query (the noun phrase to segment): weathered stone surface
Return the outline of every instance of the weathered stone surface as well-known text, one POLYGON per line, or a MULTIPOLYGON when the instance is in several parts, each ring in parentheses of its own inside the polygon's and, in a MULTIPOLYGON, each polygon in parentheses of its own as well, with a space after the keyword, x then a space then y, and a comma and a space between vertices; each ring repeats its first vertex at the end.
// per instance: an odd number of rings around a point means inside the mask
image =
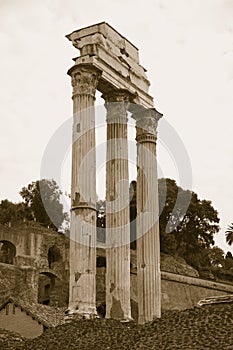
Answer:
POLYGON ((34 301, 37 300, 37 296, 38 290, 37 292, 36 275, 36 269, 32 267, 23 268, 12 265, 0 264, 0 277, 3 284, 0 288, 0 303, 4 301, 10 295, 14 296, 18 296, 23 299, 34 301))
POLYGON ((213 296, 213 297, 232 294, 233 290, 233 286, 204 280, 197 278, 186 276, 179 275, 161 271, 162 282, 162 301, 162 310, 183 310, 192 308, 197 305, 197 304, 200 299, 207 298, 213 296))
POLYGON ((17 225, 10 228, 4 226, 0 226, 0 241, 7 241, 15 246, 16 255, 12 264, 0 264, 0 276, 3 275, 3 287, 0 283, 0 296, 19 295, 22 299, 37 302, 39 285, 39 276, 45 275, 52 276, 56 280, 50 300, 51 304, 63 306, 67 305, 68 299, 69 261, 69 240, 65 235, 43 227, 36 223, 32 223, 17 225), (61 260, 53 262, 49 265, 49 250, 55 246, 59 252, 61 260))
POLYGON ((69 298, 69 305, 68 312, 71 314, 78 313, 87 317, 96 314, 96 231, 96 170, 95 137, 95 116, 94 105, 96 89, 101 72, 92 65, 87 65, 79 64, 71 68, 68 73, 72 76, 73 96, 73 126, 72 149, 72 170, 71 193, 70 257, 70 275, 69 298))
MULTIPOLYGON (((226 296, 233 294, 233 285, 215 282, 198 278, 161 270, 161 305, 162 311, 169 310, 183 310, 194 307, 200 299, 219 296, 226 296)), ((138 319, 137 302, 138 299, 137 294, 137 280, 136 257, 136 252, 131 249, 131 265, 130 288, 131 308, 132 316, 135 321, 138 319)), ((105 304, 105 268, 103 267, 97 269, 97 306, 105 304)), ((105 253, 103 249, 98 249, 97 254, 104 257, 105 253)), ((161 261, 167 258, 167 254, 162 254, 161 261)), ((172 270, 169 264, 167 270, 172 270)), ((183 259, 180 260, 183 264, 183 259)), ((178 258, 177 262, 180 263, 178 258)))
POLYGON ((224 295, 212 297, 204 298, 206 299, 201 299, 197 304, 197 306, 201 306, 200 307, 204 305, 216 304, 225 303, 233 303, 233 294, 231 295, 224 295))
POLYGON ((94 211, 96 202, 95 135, 94 98, 96 89, 102 92, 107 112, 107 153, 106 178, 106 317, 122 318, 126 320, 131 320, 130 291, 130 226, 128 192, 129 185, 128 176, 127 115, 130 106, 137 104, 140 108, 134 111, 137 123, 138 163, 138 195, 137 207, 139 211, 137 222, 137 264, 139 307, 139 322, 144 323, 160 316, 160 276, 159 253, 158 198, 158 193, 153 191, 157 188, 156 138, 156 129, 158 120, 162 115, 153 108, 153 98, 148 94, 149 82, 145 73, 145 69, 139 64, 138 51, 136 47, 105 22, 102 22, 73 32, 66 36, 80 52, 80 56, 75 59, 75 64, 67 73, 72 76, 74 121, 73 125, 72 165, 71 204, 70 289, 69 310, 74 313, 81 311, 86 314, 95 307, 95 244, 96 240, 95 223, 96 216, 94 211), (79 278, 75 279, 78 271, 79 278))
POLYGON ((118 91, 114 90, 104 95, 107 112, 107 152, 106 175, 106 267, 106 317, 118 319, 131 319, 130 292, 130 221, 128 195, 129 182, 128 165, 127 123, 127 109, 131 95, 126 91, 122 90, 118 91))
POLYGON ((161 316, 161 287, 160 264, 160 249, 159 226, 158 188, 157 173, 156 146, 156 131, 158 119, 162 115, 154 110, 148 109, 135 114, 136 124, 137 158, 137 216, 136 220, 137 224, 137 260, 138 298, 138 323, 143 324, 161 316))
POLYGON ((77 94, 80 95, 89 95, 95 98, 95 95, 98 82, 101 72, 97 69, 91 66, 79 65, 77 65, 73 67, 68 72, 71 77, 71 82, 73 89, 73 96, 77 94))
MULTIPOLYGON (((160 257, 160 263, 161 271, 164 271, 180 275, 188 276, 193 277, 199 277, 199 275, 198 271, 194 269, 194 268, 187 264, 185 260, 179 257, 175 257, 161 252, 160 257)), ((130 255, 131 268, 131 272, 136 268, 137 264, 137 259, 136 252, 135 250, 131 250, 130 255)), ((103 254, 103 252, 100 253, 103 254)))
POLYGON ((176 258, 170 255, 169 255, 162 253, 161 254, 161 270, 177 274, 187 276, 195 277, 199 277, 199 274, 197 270, 196 270, 186 263, 184 259, 177 257, 176 258))
POLYGON ((107 92, 109 86, 119 89, 125 89, 135 95, 135 99, 134 102, 146 107, 153 107, 153 99, 148 93, 149 86, 150 84, 146 76, 144 68, 139 64, 138 49, 108 24, 104 22, 102 22, 73 32, 66 36, 78 50, 79 48, 81 56, 75 59, 75 64, 90 64, 102 71, 102 74, 98 84, 98 88, 102 93, 107 92))

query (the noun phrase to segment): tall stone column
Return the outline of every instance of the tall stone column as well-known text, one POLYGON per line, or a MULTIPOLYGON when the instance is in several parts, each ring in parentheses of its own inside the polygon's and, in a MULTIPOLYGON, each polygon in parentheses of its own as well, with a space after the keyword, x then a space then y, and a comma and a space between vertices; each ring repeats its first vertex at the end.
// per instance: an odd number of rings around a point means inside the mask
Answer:
POLYGON ((145 322, 152 321, 154 317, 161 318, 161 288, 160 263, 159 219, 157 171, 156 150, 156 131, 158 120, 162 115, 154 109, 146 109, 138 113, 134 114, 136 121, 137 160, 137 251, 137 270, 138 292, 138 313, 139 317, 138 322, 143 325, 145 322))
POLYGON ((69 305, 68 311, 70 314, 77 313, 89 318, 96 314, 96 213, 96 167, 95 144, 95 116, 94 107, 95 95, 100 72, 93 66, 80 64, 72 67, 68 72, 72 79, 73 93, 73 132, 72 155, 72 173, 71 196, 71 221, 70 244, 70 282, 69 305))
POLYGON ((128 155, 127 132, 127 109, 131 95, 123 89, 118 91, 112 91, 102 96, 106 101, 105 105, 107 110, 107 152, 106 175, 106 266, 106 318, 113 318, 127 321, 131 319, 130 292, 130 226, 129 203, 128 155))

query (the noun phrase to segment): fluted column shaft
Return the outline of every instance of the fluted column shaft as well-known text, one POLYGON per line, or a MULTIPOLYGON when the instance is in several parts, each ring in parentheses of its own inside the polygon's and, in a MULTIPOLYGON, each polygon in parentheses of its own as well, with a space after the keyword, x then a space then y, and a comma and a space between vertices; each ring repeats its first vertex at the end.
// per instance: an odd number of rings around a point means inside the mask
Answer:
POLYGON ((129 203, 128 155, 127 132, 127 112, 128 102, 130 97, 128 91, 115 91, 103 96, 106 102, 105 104, 107 111, 107 152, 106 175, 106 266, 106 318, 110 318, 131 320, 130 292, 130 226, 129 203))
POLYGON ((79 313, 84 316, 89 317, 96 314, 96 167, 95 144, 95 120, 94 105, 96 89, 100 72, 92 66, 84 65, 78 65, 71 68, 69 72, 72 78, 73 94, 73 132, 72 155, 72 173, 71 196, 71 221, 70 244, 70 280, 69 309, 70 313, 79 313))
POLYGON ((136 120, 137 161, 137 253, 138 308, 138 323, 143 324, 161 316, 161 288, 160 265, 159 221, 157 172, 156 151, 156 131, 158 119, 162 116, 154 109, 148 109, 134 115, 136 120))

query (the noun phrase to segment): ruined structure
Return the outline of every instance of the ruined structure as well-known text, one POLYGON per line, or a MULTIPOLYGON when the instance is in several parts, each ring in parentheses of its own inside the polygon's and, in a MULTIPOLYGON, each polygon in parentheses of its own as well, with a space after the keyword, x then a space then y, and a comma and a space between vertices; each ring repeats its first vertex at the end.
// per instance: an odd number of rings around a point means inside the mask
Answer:
POLYGON ((71 206, 70 284, 69 313, 77 313, 89 317, 96 315, 96 288, 95 284, 96 266, 96 176, 95 153, 95 118, 94 103, 96 90, 100 91, 105 102, 107 127, 106 202, 106 317, 127 320, 131 320, 130 293, 130 225, 128 192, 129 184, 128 173, 127 118, 129 110, 136 121, 137 137, 137 161, 138 171, 137 182, 138 190, 137 205, 138 209, 137 220, 137 259, 139 306, 139 322, 144 323, 160 316, 160 264, 159 259, 160 253, 158 219, 156 150, 156 135, 157 123, 162 115, 153 108, 153 98, 148 94, 149 84, 144 68, 139 63, 138 49, 109 25, 104 22, 75 31, 67 36, 74 46, 80 50, 80 56, 74 59, 75 63, 68 72, 72 79, 73 93, 73 116, 72 173, 71 206))
MULTIPOLYGON (((0 305, 5 304, 11 296, 24 307, 36 310, 46 310, 47 305, 40 304, 49 304, 48 309, 53 310, 52 306, 68 306, 69 261, 69 239, 64 235, 43 227, 33 222, 29 223, 10 227, 0 226, 0 250, 3 246, 2 260, 0 260, 0 305), (8 258, 6 259, 6 250, 8 258)), ((180 259, 161 253, 161 310, 182 310, 195 307, 201 299, 233 294, 233 286, 223 281, 220 283, 213 281, 200 279, 197 271, 180 259)), ((104 315, 104 306, 106 298, 106 290, 105 286, 106 268, 105 260, 106 252, 104 248, 97 248, 96 303, 99 314, 104 315)), ((138 292, 137 283, 137 251, 131 250, 130 262, 131 266, 130 283, 131 312, 134 320, 138 320, 138 302, 141 296, 138 292)), ((64 309, 60 309, 62 315, 64 320, 64 309)), ((57 312, 55 307, 55 317, 57 312)))
POLYGON ((69 240, 65 235, 43 227, 38 224, 33 222, 29 222, 10 227, 0 226, 0 303, 4 301, 9 296, 16 296, 21 299, 35 303, 45 304, 53 306, 66 306, 68 302, 69 261, 69 240))

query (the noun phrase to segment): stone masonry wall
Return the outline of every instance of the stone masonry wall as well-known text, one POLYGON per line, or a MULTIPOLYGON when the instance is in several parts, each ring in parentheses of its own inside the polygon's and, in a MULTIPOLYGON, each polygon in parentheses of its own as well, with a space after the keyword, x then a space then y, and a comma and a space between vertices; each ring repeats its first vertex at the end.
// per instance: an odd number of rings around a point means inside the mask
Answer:
POLYGON ((0 274, 4 275, 5 287, 4 283, 0 283, 0 292, 2 299, 9 294, 12 294, 16 285, 20 290, 20 296, 24 295, 26 299, 31 298, 37 302, 39 277, 41 274, 50 278, 53 286, 51 293, 51 304, 63 306, 68 303, 69 269, 69 239, 62 234, 43 227, 33 222, 32 223, 22 224, 17 226, 7 227, 0 225, 0 242, 7 241, 14 245, 16 252, 13 265, 0 263, 0 274), (59 261, 49 263, 48 257, 49 249, 54 248, 59 252, 59 261))
POLYGON ((36 272, 34 268, 30 267, 23 268, 17 267, 13 265, 4 264, 0 264, 0 277, 1 281, 0 300, 0 304, 9 296, 17 296, 21 298, 25 298, 28 300, 33 300, 37 299, 37 289, 35 288, 36 284, 35 285, 36 272))

